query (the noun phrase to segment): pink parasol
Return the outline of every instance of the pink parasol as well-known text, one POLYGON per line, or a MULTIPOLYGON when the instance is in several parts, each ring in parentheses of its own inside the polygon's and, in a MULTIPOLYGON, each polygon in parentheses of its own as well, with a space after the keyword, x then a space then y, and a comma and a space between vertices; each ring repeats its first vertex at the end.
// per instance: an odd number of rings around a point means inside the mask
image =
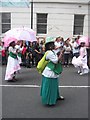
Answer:
POLYGON ((79 41, 78 39, 79 45, 81 42, 85 42, 86 47, 88 47, 89 46, 90 38, 86 36, 82 36, 84 37, 80 37, 79 41))
POLYGON ((4 47, 8 47, 11 42, 15 41, 16 44, 17 41, 18 40, 12 37, 5 36, 2 40, 4 43, 4 47))
POLYGON ((8 37, 12 37, 18 40, 31 41, 29 42, 37 41, 36 38, 36 33, 31 29, 27 27, 23 27, 21 28, 14 28, 6 32, 5 35, 10 36, 8 37))

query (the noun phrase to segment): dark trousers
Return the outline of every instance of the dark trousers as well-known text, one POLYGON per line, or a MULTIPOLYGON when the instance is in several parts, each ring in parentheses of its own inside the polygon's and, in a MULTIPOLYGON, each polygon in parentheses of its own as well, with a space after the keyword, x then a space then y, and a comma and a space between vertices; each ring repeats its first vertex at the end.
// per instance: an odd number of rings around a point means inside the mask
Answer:
POLYGON ((64 57, 64 65, 69 65, 69 61, 70 55, 69 53, 66 54, 65 52, 64 57))
POLYGON ((26 64, 26 54, 22 55, 22 65, 25 66, 26 64))
POLYGON ((37 65, 41 58, 41 54, 36 54, 35 59, 35 64, 37 67, 37 65))
POLYGON ((2 65, 6 65, 7 63, 7 61, 6 56, 2 56, 2 65))
POLYGON ((27 58, 26 61, 26 66, 27 68, 31 68, 31 62, 30 64, 31 59, 29 58, 27 58))

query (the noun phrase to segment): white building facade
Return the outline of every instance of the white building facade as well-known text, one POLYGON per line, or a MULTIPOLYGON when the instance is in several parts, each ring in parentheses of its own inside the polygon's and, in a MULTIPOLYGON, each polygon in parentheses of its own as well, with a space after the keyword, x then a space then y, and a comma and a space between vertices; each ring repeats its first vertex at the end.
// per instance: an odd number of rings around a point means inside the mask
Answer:
POLYGON ((81 35, 88 36, 89 32, 88 33, 89 27, 89 14, 90 16, 89 9, 89 1, 87 0, 48 0, 50 1, 44 0, 33 0, 28 2, 30 3, 26 5, 28 6, 18 7, 13 7, 15 6, 10 7, 2 6, 0 8, 0 34, 4 33, 5 31, 5 22, 9 22, 10 26, 6 25, 6 30, 8 26, 9 27, 12 28, 25 26, 28 27, 33 28, 36 32, 37 36, 56 36, 61 36, 65 38, 72 37, 77 35, 81 35), (1 20, 4 19, 4 14, 2 19, 2 14, 5 13, 10 13, 6 15, 9 16, 9 21, 7 20, 1 20), (4 23, 1 22, 5 21, 4 22, 4 23))
POLYGON ((7 0, 6 5, 4 1, 4 0, 3 1, 0 7, 0 35, 9 29, 19 27, 26 26, 30 27, 30 9, 28 5, 26 4, 25 6, 24 2, 19 2, 16 0, 17 2, 16 3, 18 4, 16 4, 12 2, 10 4, 7 0), (23 4, 20 4, 21 3, 23 4))

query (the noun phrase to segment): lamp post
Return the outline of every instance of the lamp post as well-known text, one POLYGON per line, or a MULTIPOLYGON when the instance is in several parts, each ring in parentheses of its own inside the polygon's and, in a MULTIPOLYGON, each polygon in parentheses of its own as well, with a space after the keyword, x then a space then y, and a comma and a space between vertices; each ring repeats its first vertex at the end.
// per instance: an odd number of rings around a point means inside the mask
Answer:
POLYGON ((31 0, 31 29, 33 29, 33 0, 31 0))

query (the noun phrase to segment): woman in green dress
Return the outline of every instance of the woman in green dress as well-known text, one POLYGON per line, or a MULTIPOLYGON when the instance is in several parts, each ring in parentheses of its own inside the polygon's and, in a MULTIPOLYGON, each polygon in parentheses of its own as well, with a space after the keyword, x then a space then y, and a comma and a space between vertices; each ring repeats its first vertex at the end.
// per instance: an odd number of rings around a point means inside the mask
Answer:
MULTIPOLYGON (((57 56, 57 55, 54 51, 55 46, 54 43, 53 38, 52 40, 48 39, 46 39, 45 50, 49 52, 47 53, 46 57, 46 60, 50 60, 49 61, 48 65, 47 65, 42 73, 42 79, 41 92, 41 96, 42 102, 44 105, 48 105, 52 106, 50 105, 55 105, 58 99, 59 100, 64 100, 64 97, 62 96, 60 96, 58 84, 58 80, 59 74, 56 73, 54 69, 53 71, 52 64, 55 65, 57 65, 59 61, 61 61, 63 53, 63 51, 60 52, 59 56, 57 56)), ((60 67, 59 71, 61 69, 60 67)))

